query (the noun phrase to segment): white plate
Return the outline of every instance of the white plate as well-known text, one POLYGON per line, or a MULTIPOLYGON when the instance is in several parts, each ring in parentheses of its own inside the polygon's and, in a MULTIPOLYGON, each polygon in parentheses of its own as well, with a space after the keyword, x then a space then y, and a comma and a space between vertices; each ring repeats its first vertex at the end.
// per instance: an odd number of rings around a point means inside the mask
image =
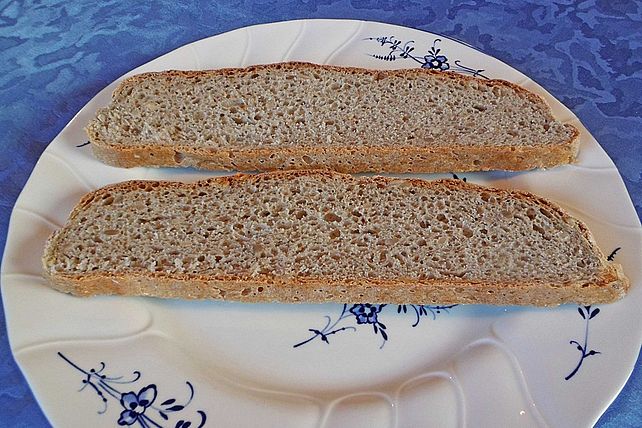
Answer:
POLYGON ((199 426, 203 420, 216 427, 293 427, 540 426, 571 427, 592 425, 621 389, 633 367, 641 341, 641 226, 616 168, 605 153, 570 111, 521 73, 495 59, 446 37, 391 25, 357 21, 311 20, 288 22, 244 28, 184 46, 129 73, 153 70, 214 68, 293 60, 387 69, 427 65, 516 82, 548 98, 558 119, 576 124, 582 129, 580 163, 537 172, 465 174, 473 182, 532 191, 554 200, 587 223, 605 253, 621 247, 616 256, 633 283, 630 295, 618 303, 588 309, 571 305, 555 309, 468 307, 445 308, 390 305, 372 308, 335 305, 258 305, 217 302, 188 302, 138 298, 104 297, 80 299, 49 290, 40 277, 40 257, 46 237, 62 224, 81 195, 102 185, 133 178, 195 180, 209 174, 188 170, 111 168, 93 160, 81 129, 99 106, 106 105, 116 81, 85 106, 44 152, 13 210, 2 269, 2 290, 12 350, 47 417, 56 426, 116 426, 119 421, 140 426, 199 426), (377 316, 369 317, 357 317, 358 308, 377 316))

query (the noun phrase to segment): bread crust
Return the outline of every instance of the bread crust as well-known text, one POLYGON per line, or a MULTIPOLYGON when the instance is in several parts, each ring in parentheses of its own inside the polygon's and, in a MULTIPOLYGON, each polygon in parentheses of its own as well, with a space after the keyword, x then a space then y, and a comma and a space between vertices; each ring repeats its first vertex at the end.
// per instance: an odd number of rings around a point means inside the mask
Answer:
MULTIPOLYGON (((576 158, 579 148, 579 130, 570 124, 565 124, 570 136, 567 140, 551 145, 472 146, 453 143, 446 146, 426 147, 425 142, 418 141, 416 145, 367 145, 360 141, 342 147, 328 146, 319 146, 317 141, 301 141, 300 146, 227 149, 229 148, 198 148, 177 144, 160 145, 152 142, 138 141, 131 145, 124 146, 105 139, 96 118, 86 128, 94 155, 106 164, 121 167, 151 166, 188 167, 216 170, 265 171, 292 169, 330 169, 345 173, 374 172, 404 173, 409 172, 431 172, 505 170, 513 171, 552 167, 573 162, 576 158)), ((143 73, 125 80, 115 90, 112 97, 114 101, 126 96, 130 88, 147 79, 161 79, 169 81, 175 77, 193 79, 219 75, 233 75, 267 69, 276 71, 284 69, 302 70, 319 68, 332 70, 348 74, 360 74, 373 76, 377 80, 399 76, 429 75, 433 78, 496 87, 512 88, 518 96, 526 98, 553 119, 550 108, 540 96, 510 82, 502 80, 485 80, 455 73, 421 69, 388 70, 384 71, 296 62, 252 66, 243 69, 233 68, 204 71, 172 71, 143 73)))
POLYGON ((159 272, 135 271, 125 274, 111 274, 103 272, 72 274, 55 271, 52 267, 55 259, 56 245, 60 231, 54 233, 47 243, 43 257, 44 274, 52 287, 60 291, 81 296, 89 296, 98 294, 139 295, 169 298, 233 300, 247 302, 347 302, 439 304, 475 304, 552 306, 567 303, 589 304, 606 303, 622 298, 629 288, 629 282, 619 264, 608 261, 595 242, 587 227, 580 221, 572 217, 556 204, 527 192, 484 187, 459 180, 440 180, 432 181, 378 177, 371 178, 357 177, 327 171, 309 170, 305 171, 286 171, 253 175, 243 174, 213 178, 189 184, 163 181, 129 181, 104 187, 84 196, 69 216, 69 222, 73 222, 93 200, 115 190, 125 191, 140 187, 193 189, 203 186, 234 186, 266 180, 279 180, 302 176, 326 177, 354 181, 372 180, 378 185, 384 186, 404 184, 419 187, 437 187, 490 193, 533 201, 560 215, 566 222, 576 225, 602 263, 601 271, 596 280, 554 283, 540 281, 490 282, 455 279, 422 279, 405 278, 387 279, 367 278, 281 277, 263 274, 254 276, 240 275, 216 275, 174 274, 159 272))

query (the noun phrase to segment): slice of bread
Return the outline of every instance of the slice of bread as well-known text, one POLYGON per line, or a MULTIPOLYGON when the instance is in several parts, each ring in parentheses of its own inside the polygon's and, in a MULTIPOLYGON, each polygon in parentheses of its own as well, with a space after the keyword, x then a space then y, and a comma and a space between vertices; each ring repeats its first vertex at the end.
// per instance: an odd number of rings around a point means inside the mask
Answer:
POLYGON ((144 166, 186 166, 204 169, 251 170, 307 169, 324 168, 347 173, 368 172, 437 172, 498 170, 522 170, 551 167, 572 162, 577 155, 579 132, 574 126, 556 121, 542 98, 507 81, 482 79, 453 73, 416 69, 382 71, 298 63, 283 63, 245 68, 208 71, 172 71, 141 74, 125 80, 115 91, 110 106, 100 110, 86 128, 95 156, 110 165, 125 167, 144 166))
POLYGON ((68 223, 48 240, 43 259, 45 272, 54 289, 84 296, 99 294, 141 295, 171 298, 207 298, 257 302, 347 302, 440 304, 479 303, 502 305, 554 305, 571 302, 587 304, 611 302, 624 296, 629 284, 619 265, 606 260, 584 225, 550 202, 528 193, 487 188, 457 180, 432 181, 358 177, 323 171, 291 171, 215 178, 191 184, 151 181, 133 181, 108 186, 86 195, 71 214, 68 223))

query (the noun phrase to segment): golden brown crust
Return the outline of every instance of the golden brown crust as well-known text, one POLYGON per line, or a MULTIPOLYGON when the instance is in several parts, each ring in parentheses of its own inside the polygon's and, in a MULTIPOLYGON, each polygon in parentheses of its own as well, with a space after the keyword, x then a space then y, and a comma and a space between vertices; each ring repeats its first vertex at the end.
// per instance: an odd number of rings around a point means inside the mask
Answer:
MULTIPOLYGON (((90 122, 86 129, 95 156, 106 164, 122 167, 152 166, 187 167, 215 170, 267 171, 289 169, 331 169, 343 173, 377 172, 403 173, 410 172, 456 172, 498 170, 509 170, 513 171, 552 167, 573 162, 577 155, 579 147, 579 130, 570 124, 563 125, 571 131, 570 138, 555 145, 505 146, 475 146, 451 144, 441 147, 401 146, 379 146, 356 145, 341 147, 325 147, 302 141, 300 147, 280 147, 249 149, 207 149, 176 145, 161 145, 142 141, 135 145, 122 146, 105 140, 94 122, 90 122)), ((242 69, 232 68, 204 71, 171 71, 143 73, 123 81, 113 93, 114 100, 126 95, 129 88, 146 79, 153 78, 171 81, 172 77, 200 78, 212 75, 232 75, 240 73, 249 73, 261 69, 305 69, 321 67, 346 73, 356 73, 375 76, 378 80, 396 76, 429 75, 437 79, 469 82, 490 87, 507 87, 513 89, 518 95, 528 99, 552 119, 551 110, 542 97, 510 82, 502 80, 482 80, 471 76, 420 69, 388 70, 384 71, 296 62, 252 66, 242 69)))
POLYGON ((629 284, 614 272, 605 272, 604 279, 601 283, 575 283, 556 285, 534 282, 504 283, 478 283, 450 280, 419 281, 410 279, 383 280, 371 279, 335 280, 329 281, 323 278, 293 278, 289 279, 264 277, 208 278, 195 276, 167 275, 144 273, 125 275, 92 274, 83 276, 52 275, 48 278, 52 287, 60 291, 80 296, 109 295, 148 296, 166 298, 230 300, 243 302, 322 303, 331 302, 344 303, 441 304, 475 304, 553 306, 567 303, 588 304, 609 303, 622 298, 626 293, 629 284))
POLYGON ((427 148, 421 147, 332 147, 265 148, 252 150, 231 150, 227 149, 209 150, 186 147, 174 148, 166 146, 145 146, 116 148, 112 146, 93 145, 92 149, 97 158, 110 165, 124 167, 149 166, 191 167, 214 170, 267 171, 287 169, 329 169, 344 173, 375 172, 383 173, 436 172, 460 172, 494 170, 506 170, 513 171, 552 167, 573 162, 577 152, 577 141, 573 145, 539 146, 516 146, 509 150, 497 147, 452 146, 427 148))
POLYGON ((545 199, 527 192, 484 187, 459 180, 440 180, 432 181, 378 177, 371 178, 355 177, 328 171, 315 170, 311 171, 285 171, 253 175, 245 174, 213 178, 189 184, 164 181, 130 181, 107 186, 84 196, 70 215, 69 222, 74 221, 84 208, 105 193, 142 187, 194 189, 204 185, 232 186, 264 180, 278 180, 302 176, 328 177, 354 181, 371 180, 382 186, 404 184, 420 187, 447 187, 453 189, 492 193, 535 202, 559 215, 567 222, 577 224, 592 250, 602 260, 603 270, 595 281, 550 284, 538 281, 506 283, 488 282, 475 282, 453 279, 422 280, 403 278, 384 280, 373 278, 356 278, 340 280, 316 277, 276 277, 268 275, 248 276, 222 275, 214 276, 164 273, 138 270, 127 274, 91 273, 83 274, 69 274, 52 271, 57 233, 48 241, 43 258, 45 274, 54 289, 82 296, 99 294, 142 295, 170 298, 200 299, 204 298, 258 302, 346 302, 471 304, 476 303, 500 305, 525 305, 548 306, 566 303, 592 304, 612 302, 624 296, 630 285, 619 264, 609 262, 597 246, 587 227, 569 215, 559 206, 545 199))

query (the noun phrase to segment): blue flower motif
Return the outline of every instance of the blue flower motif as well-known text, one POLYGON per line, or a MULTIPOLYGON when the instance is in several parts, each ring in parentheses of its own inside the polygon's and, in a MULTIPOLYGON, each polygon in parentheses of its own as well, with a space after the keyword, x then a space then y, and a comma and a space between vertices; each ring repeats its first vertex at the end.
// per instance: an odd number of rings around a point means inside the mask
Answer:
POLYGON ((355 315, 358 324, 378 324, 377 315, 385 305, 360 304, 356 304, 351 307, 350 312, 355 315))
POLYGON ((424 56, 424 62, 421 67, 423 68, 439 70, 444 71, 448 70, 450 67, 446 56, 440 55, 429 54, 424 56))
POLYGON ((140 417, 143 417, 145 410, 153 403, 156 398, 157 393, 155 384, 150 384, 140 390, 138 394, 137 394, 132 391, 122 394, 120 402, 125 410, 120 415, 118 422, 120 426, 131 425, 138 421, 140 417))
MULTIPOLYGON (((380 348, 384 346, 388 339, 387 326, 379 320, 379 315, 383 316, 385 304, 357 304, 351 305, 347 304, 343 304, 341 312, 338 317, 335 318, 325 315, 326 322, 325 326, 319 329, 313 328, 307 330, 314 334, 305 340, 293 345, 294 349, 302 346, 318 338, 326 344, 330 344, 329 337, 345 331, 357 331, 358 329, 353 325, 344 325, 347 323, 354 323, 356 320, 356 325, 370 325, 375 335, 379 335, 383 340, 380 348)), ((447 313, 457 305, 421 305, 406 304, 402 305, 397 305, 397 314, 414 312, 416 319, 412 327, 416 327, 423 316, 431 316, 434 321, 439 313, 447 313)))
MULTIPOLYGON (((96 413, 101 415, 106 413, 110 397, 119 401, 124 409, 121 413, 117 423, 121 426, 130 426, 136 423, 143 428, 158 427, 163 427, 155 418, 154 412, 169 424, 170 414, 180 412, 190 405, 194 396, 194 389, 190 381, 185 382, 189 390, 189 398, 183 402, 179 402, 174 398, 167 399, 157 406, 152 405, 157 397, 157 388, 155 384, 149 384, 137 393, 132 391, 125 393, 120 392, 118 386, 137 382, 141 377, 141 372, 133 371, 133 378, 128 380, 121 376, 115 377, 102 374, 106 367, 105 363, 101 362, 99 368, 83 369, 59 351, 57 355, 83 375, 81 391, 90 386, 101 400, 103 408, 96 413)), ((200 428, 205 425, 207 418, 206 412, 200 410, 195 411, 201 419, 196 428, 200 428)), ((186 428, 192 425, 192 421, 181 419, 173 427, 178 428, 186 428)))
POLYGON ((380 60, 392 62, 400 59, 411 60, 419 64, 422 68, 443 71, 449 70, 461 73, 469 74, 477 77, 488 78, 482 74, 484 70, 471 68, 461 64, 460 60, 456 59, 450 63, 446 56, 441 53, 441 49, 436 46, 443 41, 439 38, 434 39, 432 46, 427 50, 425 56, 413 54, 415 51, 414 41, 403 42, 394 36, 381 36, 379 37, 369 37, 364 40, 375 40, 383 47, 387 47, 389 51, 385 54, 370 54, 370 56, 380 60))

